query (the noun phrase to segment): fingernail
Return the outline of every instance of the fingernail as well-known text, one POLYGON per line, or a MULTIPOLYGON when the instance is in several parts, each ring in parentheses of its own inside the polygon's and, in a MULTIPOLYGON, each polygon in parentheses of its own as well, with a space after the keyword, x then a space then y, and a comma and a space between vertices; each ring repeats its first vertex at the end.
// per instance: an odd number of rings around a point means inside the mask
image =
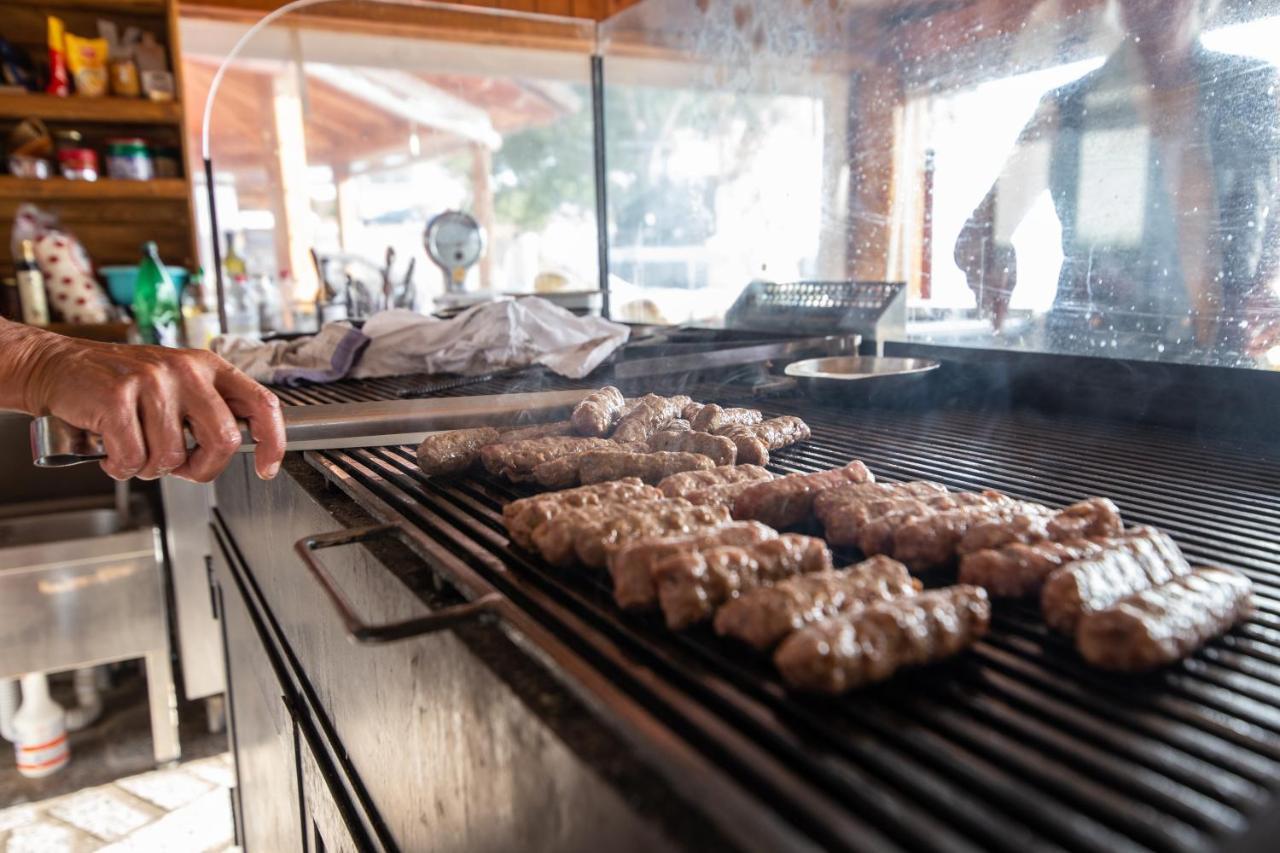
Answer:
POLYGON ((266 479, 273 479, 278 474, 280 467, 280 463, 273 463, 266 469, 266 479))

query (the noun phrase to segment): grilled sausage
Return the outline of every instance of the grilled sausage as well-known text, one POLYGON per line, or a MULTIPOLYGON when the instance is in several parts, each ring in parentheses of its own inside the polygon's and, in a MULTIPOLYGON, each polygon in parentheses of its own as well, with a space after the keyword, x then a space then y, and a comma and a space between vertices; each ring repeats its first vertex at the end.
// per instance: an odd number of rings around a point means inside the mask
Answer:
POLYGON ((898 528, 914 521, 937 513, 961 508, 1008 503, 1012 500, 992 490, 979 493, 954 493, 919 499, 902 498, 899 505, 874 518, 867 520, 857 534, 857 545, 866 555, 892 554, 894 545, 894 534, 898 528))
POLYGON ((692 431, 692 427, 689 421, 681 418, 676 418, 669 422, 665 427, 665 431, 686 432, 692 431))
POLYGON ((714 623, 717 634, 735 638, 761 651, 771 648, 792 632, 818 621, 859 608, 868 603, 917 594, 917 584, 902 564, 887 557, 877 556, 844 569, 794 576, 769 587, 757 588, 726 604, 717 611, 714 623))
POLYGON ((869 523, 880 518, 907 510, 922 512, 933 506, 955 506, 955 501, 942 485, 925 482, 883 484, 879 483, 853 484, 828 491, 818 496, 814 502, 814 514, 823 525, 829 542, 834 545, 857 545, 862 529, 869 523))
POLYGON ((721 433, 734 441, 738 451, 738 462, 748 464, 766 465, 769 460, 769 451, 780 449, 811 438, 810 428, 800 418, 792 416, 783 416, 752 425, 734 425, 723 429, 721 433))
POLYGON ((1064 541, 1070 539, 1120 536, 1124 530, 1118 508, 1107 498, 1094 497, 1073 504, 1051 515, 1037 514, 1025 514, 1007 521, 991 520, 974 525, 967 530, 957 547, 957 553, 965 554, 981 550, 997 548, 1016 542, 1028 544, 1044 540, 1064 541))
POLYGON ((762 467, 752 465, 739 465, 735 466, 721 466, 708 470, 690 471, 673 475, 664 479, 658 484, 658 488, 668 497, 682 497, 691 492, 715 486, 741 482, 756 482, 772 480, 775 476, 762 467))
POLYGON ((610 432, 621 415, 624 404, 623 394, 615 387, 607 386, 588 395, 573 410, 570 421, 576 433, 583 436, 604 437, 610 432))
POLYGON ((946 565, 956 557, 956 547, 971 525, 994 520, 1003 523, 1016 523, 1022 517, 1047 517, 1051 511, 1043 505, 1029 502, 1009 502, 958 508, 919 516, 894 529, 891 554, 915 571, 946 565))
POLYGON ((628 609, 643 609, 652 607, 658 602, 653 577, 653 569, 661 561, 671 556, 725 545, 742 546, 752 545, 779 536, 774 530, 756 522, 731 522, 707 532, 684 535, 634 540, 616 548, 609 554, 607 564, 613 581, 615 600, 619 606, 628 609))
POLYGON ((1079 620, 1076 639, 1078 651, 1090 664, 1104 669, 1131 672, 1149 670, 1184 658, 1211 639, 1224 633, 1247 616, 1251 608, 1251 582, 1243 575, 1230 569, 1199 567, 1154 588, 1135 593, 1104 609, 1085 613, 1079 620))
POLYGON ((735 518, 757 520, 779 529, 800 523, 810 515, 815 498, 824 491, 850 483, 874 482, 874 477, 862 462, 856 460, 843 467, 820 472, 789 475, 759 484, 743 492, 734 502, 733 511, 735 518))
POLYGON ((651 437, 648 442, 648 448, 652 451, 680 452, 701 454, 711 459, 716 466, 734 465, 736 459, 736 447, 733 441, 726 437, 713 435, 703 432, 688 431, 684 432, 664 430, 651 437))
POLYGON ((571 422, 566 420, 500 430, 499 444, 510 444, 522 441, 543 438, 571 436, 574 432, 571 422))
POLYGON ((517 482, 533 480, 533 470, 542 463, 571 454, 593 449, 606 449, 616 447, 615 443, 607 439, 572 437, 547 437, 486 446, 480 450, 481 461, 489 472, 517 482))
POLYGON ((979 550, 961 556, 958 577, 959 582, 981 586, 996 597, 1018 597, 1039 594, 1051 573, 1069 563, 1095 557, 1108 550, 1123 550, 1133 545, 1125 540, 1156 535, 1154 529, 1138 527, 1115 536, 1086 539, 1074 538, 1058 541, 1049 539, 1032 543, 1012 542, 999 548, 979 550))
POLYGON ((737 426, 749 426, 759 424, 763 421, 763 414, 758 410, 743 408, 733 408, 725 409, 714 403, 701 408, 691 423, 695 430, 705 432, 716 433, 727 428, 737 426))
POLYGON ((1042 613, 1049 627, 1066 634, 1073 634, 1081 617, 1089 612, 1105 609, 1125 597, 1163 584, 1191 570, 1174 541, 1165 534, 1152 528, 1139 528, 1115 542, 1115 546, 1097 554, 1065 565, 1050 574, 1041 592, 1042 613))
POLYGON ((750 589, 795 575, 829 570, 832 564, 830 552, 822 540, 796 534, 786 534, 749 546, 723 546, 674 555, 659 562, 652 571, 660 603, 668 628, 678 630, 710 617, 721 604, 750 589))
POLYGON ((691 533, 716 528, 730 521, 727 511, 719 507, 696 507, 681 499, 663 499, 567 510, 538 527, 533 534, 534 543, 547 561, 558 566, 570 566, 576 561, 593 568, 604 568, 609 549, 635 539, 691 533))
POLYGON ((731 510, 734 503, 739 495, 756 484, 757 481, 741 481, 737 482, 712 486, 686 493, 683 497, 696 505, 710 505, 723 506, 731 510))
POLYGON ((715 466, 712 460, 702 454, 673 452, 656 452, 640 453, 620 451, 594 451, 583 454, 580 460, 578 476, 584 485, 635 476, 647 483, 655 484, 673 474, 693 470, 708 470, 715 466))
POLYGON ((565 510, 591 506, 596 507, 612 503, 632 503, 662 499, 662 495, 656 488, 644 485, 637 477, 619 480, 524 498, 506 504, 503 508, 504 524, 513 541, 525 548, 533 548, 533 533, 538 527, 565 510))
POLYGON ((690 401, 688 397, 683 395, 668 398, 650 394, 642 398, 634 408, 621 417, 614 432, 614 439, 621 442, 647 441, 651 436, 665 428, 667 424, 678 417, 690 401))
POLYGON ((684 405, 680 414, 680 418, 691 423, 696 419, 698 414, 705 405, 701 403, 692 401, 684 405))
POLYGON ((545 488, 561 490, 579 485, 582 464, 591 453, 611 453, 615 452, 633 454, 648 453, 648 445, 641 443, 620 444, 614 443, 608 450, 592 449, 568 454, 539 464, 532 470, 532 478, 545 488))
POLYGON ((989 630, 991 604, 982 588, 959 585, 874 603, 805 627, 786 638, 777 649, 773 659, 785 682, 793 688, 834 695, 887 679, 903 667, 921 665, 950 657, 968 648, 989 630))
POLYGON ((428 477, 462 473, 473 466, 479 459, 481 448, 496 442, 499 437, 498 430, 487 427, 441 432, 426 436, 417 449, 417 460, 420 468, 428 477))

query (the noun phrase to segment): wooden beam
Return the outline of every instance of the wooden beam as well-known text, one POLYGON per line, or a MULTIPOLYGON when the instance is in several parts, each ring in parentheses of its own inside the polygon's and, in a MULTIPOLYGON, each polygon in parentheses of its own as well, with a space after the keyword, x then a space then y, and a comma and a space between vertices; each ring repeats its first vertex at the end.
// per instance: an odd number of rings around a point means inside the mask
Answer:
POLYGON ((272 182, 275 193, 275 245, 277 257, 277 270, 288 269, 302 292, 311 292, 316 284, 315 273, 309 256, 313 241, 307 167, 306 136, 302 102, 296 74, 284 73, 269 80, 271 128, 273 133, 272 182))
POLYGON ((472 156, 473 215, 486 234, 488 245, 479 262, 480 290, 489 290, 492 286, 492 261, 491 256, 494 222, 494 202, 491 182, 492 164, 492 151, 483 144, 473 143, 469 146, 472 156))
POLYGON ((896 112, 903 102, 904 94, 901 78, 896 68, 884 68, 873 71, 864 71, 854 76, 850 88, 847 138, 849 170, 846 265, 848 277, 857 280, 883 281, 888 273, 894 193, 894 154, 897 145, 896 112))
POLYGON ((356 178, 352 176, 348 164, 333 165, 336 194, 336 215, 340 245, 343 251, 348 252, 355 251, 361 229, 361 223, 357 206, 357 195, 355 185, 356 178))

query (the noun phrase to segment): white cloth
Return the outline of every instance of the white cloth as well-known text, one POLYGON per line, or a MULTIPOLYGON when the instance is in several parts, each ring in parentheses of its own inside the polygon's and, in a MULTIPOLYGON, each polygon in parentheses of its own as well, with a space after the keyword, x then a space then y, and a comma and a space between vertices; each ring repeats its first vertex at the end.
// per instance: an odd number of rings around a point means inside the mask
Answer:
POLYGON ((381 312, 367 320, 362 331, 372 341, 350 375, 358 379, 423 372, 474 375, 501 369, 540 364, 563 376, 582 379, 629 339, 629 328, 597 317, 580 317, 538 296, 475 306, 448 320, 426 317, 400 309, 381 312))

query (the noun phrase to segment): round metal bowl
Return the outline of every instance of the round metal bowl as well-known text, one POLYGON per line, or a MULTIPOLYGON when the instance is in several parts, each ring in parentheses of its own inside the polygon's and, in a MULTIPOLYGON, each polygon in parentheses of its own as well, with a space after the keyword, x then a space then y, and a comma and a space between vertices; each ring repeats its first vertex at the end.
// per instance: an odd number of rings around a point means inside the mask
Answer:
POLYGON ((785 368, 786 375, 796 380, 799 385, 806 390, 818 392, 837 392, 867 389, 871 385, 878 386, 894 379, 898 380, 919 379, 941 366, 939 362, 927 359, 864 356, 842 356, 804 360, 792 363, 785 368))

